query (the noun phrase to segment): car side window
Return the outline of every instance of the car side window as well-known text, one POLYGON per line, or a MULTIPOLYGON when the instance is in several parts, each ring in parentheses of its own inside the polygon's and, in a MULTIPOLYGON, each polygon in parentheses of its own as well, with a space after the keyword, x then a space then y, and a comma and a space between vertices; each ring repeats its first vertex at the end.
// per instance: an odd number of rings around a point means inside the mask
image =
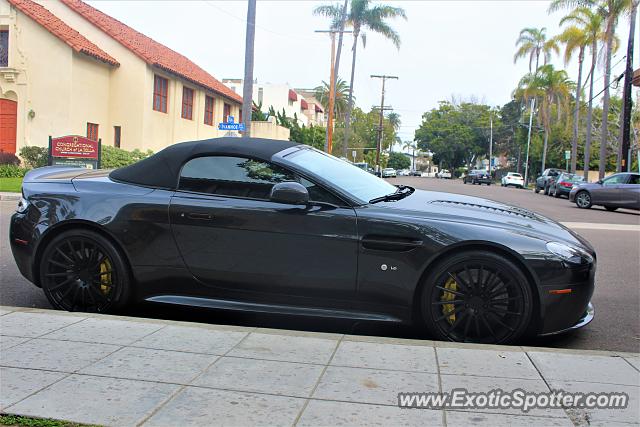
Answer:
POLYGON ((266 162, 246 158, 223 156, 208 156, 193 159, 187 162, 182 168, 179 185, 179 190, 228 196, 241 197, 256 199, 268 199, 272 187, 275 183, 295 180, 293 174, 284 169, 266 162))
POLYGON ((614 175, 604 179, 603 181, 603 185, 608 186, 606 185, 611 185, 624 184, 626 180, 626 176, 622 174, 618 175, 614 175))
POLYGON ((628 184, 633 184, 637 185, 640 184, 640 175, 631 175, 629 178, 628 184))
POLYGON ((187 162, 182 169, 180 177, 179 190, 227 196, 240 197, 255 199, 268 200, 273 185, 280 182, 291 181, 297 181, 308 189, 310 201, 344 205, 339 199, 314 183, 301 177, 279 166, 267 162, 245 158, 224 156, 208 156, 193 159, 187 162))

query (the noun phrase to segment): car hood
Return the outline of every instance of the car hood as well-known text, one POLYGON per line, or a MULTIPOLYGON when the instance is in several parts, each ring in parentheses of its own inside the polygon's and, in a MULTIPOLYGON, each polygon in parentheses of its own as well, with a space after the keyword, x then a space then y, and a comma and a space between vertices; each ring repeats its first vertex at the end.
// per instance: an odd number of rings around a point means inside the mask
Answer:
POLYGON ((427 218, 446 221, 464 222, 487 227, 508 229, 549 241, 561 240, 575 244, 579 243, 588 248, 592 249, 588 242, 572 231, 555 221, 523 208, 481 198, 449 193, 419 190, 415 190, 413 194, 398 201, 386 202, 374 205, 386 210, 392 210, 399 215, 427 218))

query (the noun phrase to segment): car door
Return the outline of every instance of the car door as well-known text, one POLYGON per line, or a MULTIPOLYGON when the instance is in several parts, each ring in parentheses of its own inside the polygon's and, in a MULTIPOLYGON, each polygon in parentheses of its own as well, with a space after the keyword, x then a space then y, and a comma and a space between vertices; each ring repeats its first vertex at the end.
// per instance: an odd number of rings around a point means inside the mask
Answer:
POLYGON ((189 160, 182 169, 179 186, 171 200, 170 217, 175 240, 187 267, 209 290, 210 295, 252 299, 258 296, 271 298, 285 303, 296 297, 314 297, 333 302, 350 300, 355 291, 357 263, 357 233, 355 211, 330 193, 307 180, 297 177, 287 170, 267 162, 240 157, 208 156, 189 160), (308 188, 312 202, 307 205, 290 205, 269 201, 269 194, 274 183, 297 180, 308 188))
POLYGON ((592 198, 592 203, 603 205, 618 206, 622 203, 621 192, 621 186, 626 180, 626 174, 615 174, 603 179, 600 184, 591 190, 592 198))
POLYGON ((627 174, 627 182, 620 184, 620 192, 621 202, 620 207, 635 209, 640 209, 640 175, 636 174, 627 174))

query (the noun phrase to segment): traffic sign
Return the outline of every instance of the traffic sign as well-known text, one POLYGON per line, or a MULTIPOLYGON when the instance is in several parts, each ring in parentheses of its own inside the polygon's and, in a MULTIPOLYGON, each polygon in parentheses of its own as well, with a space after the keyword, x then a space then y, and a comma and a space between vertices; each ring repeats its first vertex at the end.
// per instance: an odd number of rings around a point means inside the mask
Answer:
POLYGON ((226 123, 219 123, 219 130, 238 131, 245 131, 245 124, 243 123, 237 123, 230 122, 226 123))
POLYGON ((571 158, 571 151, 569 150, 565 150, 565 160, 570 160, 571 158))

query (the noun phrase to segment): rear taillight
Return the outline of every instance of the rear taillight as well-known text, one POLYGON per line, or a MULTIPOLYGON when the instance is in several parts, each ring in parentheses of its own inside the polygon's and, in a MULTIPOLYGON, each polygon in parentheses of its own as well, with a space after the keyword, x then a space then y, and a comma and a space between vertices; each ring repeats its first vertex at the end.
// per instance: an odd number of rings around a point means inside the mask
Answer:
POLYGON ((573 185, 572 183, 568 182, 560 182, 560 185, 567 188, 571 188, 573 185))

